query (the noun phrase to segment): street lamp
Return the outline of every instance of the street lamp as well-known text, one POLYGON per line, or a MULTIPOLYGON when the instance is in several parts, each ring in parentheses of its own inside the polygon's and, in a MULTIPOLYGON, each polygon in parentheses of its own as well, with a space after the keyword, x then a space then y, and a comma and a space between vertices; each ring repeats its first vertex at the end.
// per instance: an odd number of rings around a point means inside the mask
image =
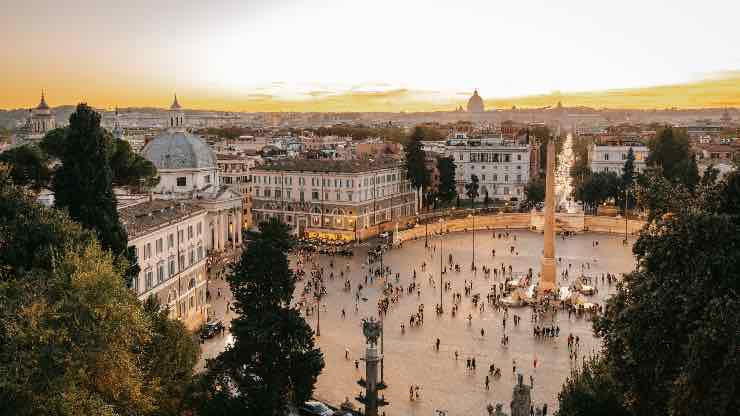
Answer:
POLYGON ((475 211, 475 209, 472 214, 468 216, 472 218, 472 226, 473 230, 472 235, 473 236, 472 243, 472 261, 471 268, 474 272, 475 273, 476 272, 475 261, 475 214, 474 216, 475 211))
POLYGON ((440 301, 439 305, 440 313, 443 313, 443 306, 442 302, 443 290, 442 269, 443 259, 443 240, 442 227, 445 219, 440 218, 439 220, 440 228, 439 226, 440 238, 440 268, 439 272, 440 280, 440 301))

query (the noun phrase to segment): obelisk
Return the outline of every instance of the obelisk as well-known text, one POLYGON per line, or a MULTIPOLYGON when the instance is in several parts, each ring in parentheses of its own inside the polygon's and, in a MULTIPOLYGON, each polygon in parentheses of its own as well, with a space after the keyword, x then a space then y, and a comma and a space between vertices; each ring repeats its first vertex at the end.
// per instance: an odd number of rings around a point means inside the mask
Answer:
POLYGON ((555 238, 555 171, 556 167, 555 154, 555 144, 553 139, 548 141, 547 148, 546 193, 544 211, 544 252, 541 264, 541 274, 538 288, 540 296, 548 291, 554 291, 556 283, 556 268, 554 244, 555 238))

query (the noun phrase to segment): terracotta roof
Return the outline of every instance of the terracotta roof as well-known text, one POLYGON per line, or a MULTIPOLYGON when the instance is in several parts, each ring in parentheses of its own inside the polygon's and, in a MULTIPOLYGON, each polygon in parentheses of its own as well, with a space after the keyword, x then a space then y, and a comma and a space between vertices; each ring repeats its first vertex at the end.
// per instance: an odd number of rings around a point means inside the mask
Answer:
POLYGON ((186 218, 190 217, 205 211, 205 209, 197 204, 187 201, 161 200, 155 200, 123 208, 119 212, 119 217, 127 233, 130 240, 134 239, 163 227, 169 225, 179 222, 186 218))

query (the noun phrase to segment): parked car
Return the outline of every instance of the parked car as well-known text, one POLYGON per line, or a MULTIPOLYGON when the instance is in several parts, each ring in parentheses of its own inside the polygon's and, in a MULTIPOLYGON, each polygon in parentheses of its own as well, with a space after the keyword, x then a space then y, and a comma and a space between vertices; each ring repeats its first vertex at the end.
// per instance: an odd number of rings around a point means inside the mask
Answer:
POLYGON ((334 410, 330 409, 327 405, 321 402, 317 401, 306 401, 300 408, 301 413, 305 415, 316 416, 331 416, 334 414, 334 410))
POLYGON ((219 320, 213 320, 208 322, 201 327, 200 334, 201 339, 204 340, 212 338, 221 332, 224 328, 223 323, 219 320))

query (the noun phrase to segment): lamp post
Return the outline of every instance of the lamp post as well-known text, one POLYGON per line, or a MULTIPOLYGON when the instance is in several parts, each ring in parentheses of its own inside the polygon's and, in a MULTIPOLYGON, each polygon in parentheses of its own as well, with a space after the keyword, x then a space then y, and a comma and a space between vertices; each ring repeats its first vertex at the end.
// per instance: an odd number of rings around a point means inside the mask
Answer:
POLYGON ((439 226, 440 238, 440 268, 439 272, 440 278, 440 304, 439 302, 440 313, 443 313, 443 306, 442 302, 443 290, 442 267, 443 261, 443 240, 442 227, 444 222, 443 218, 439 220, 440 228, 439 226))
POLYGON ((624 207, 625 227, 625 235, 623 243, 626 245, 627 243, 628 245, 628 219, 627 215, 628 199, 628 189, 629 188, 625 187, 625 200, 624 207))
POLYGON ((473 229, 472 236, 473 234, 472 245, 472 261, 471 268, 474 272, 475 273, 476 272, 475 263, 475 215, 475 209, 472 214, 468 216, 472 218, 472 225, 473 229))

